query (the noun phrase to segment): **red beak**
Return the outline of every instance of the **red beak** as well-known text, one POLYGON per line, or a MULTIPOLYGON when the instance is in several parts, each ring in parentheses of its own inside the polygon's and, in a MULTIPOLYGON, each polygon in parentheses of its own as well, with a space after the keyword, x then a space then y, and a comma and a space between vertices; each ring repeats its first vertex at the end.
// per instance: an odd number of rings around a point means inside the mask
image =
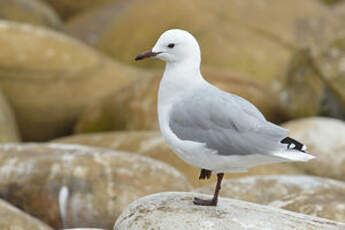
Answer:
POLYGON ((148 51, 146 51, 142 53, 137 56, 136 55, 135 61, 141 60, 146 58, 153 57, 161 53, 162 52, 153 52, 150 50, 148 51))

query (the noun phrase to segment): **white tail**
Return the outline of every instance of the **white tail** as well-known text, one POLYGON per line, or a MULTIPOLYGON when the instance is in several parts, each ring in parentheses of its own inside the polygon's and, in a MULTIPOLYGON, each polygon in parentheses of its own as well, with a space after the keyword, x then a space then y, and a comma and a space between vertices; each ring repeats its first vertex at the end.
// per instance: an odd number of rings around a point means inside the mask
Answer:
POLYGON ((284 150, 284 151, 272 153, 272 155, 289 160, 294 161, 308 161, 315 158, 315 156, 296 150, 284 150))
POLYGON ((63 227, 65 227, 65 222, 67 214, 67 205, 69 193, 69 190, 67 186, 64 186, 60 189, 59 194, 59 206, 61 219, 63 227))

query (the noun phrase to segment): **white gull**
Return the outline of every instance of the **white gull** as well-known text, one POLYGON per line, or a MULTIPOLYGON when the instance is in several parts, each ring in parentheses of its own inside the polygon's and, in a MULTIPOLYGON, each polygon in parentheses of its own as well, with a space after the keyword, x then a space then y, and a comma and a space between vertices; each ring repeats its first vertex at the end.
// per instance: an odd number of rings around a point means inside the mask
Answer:
POLYGON ((213 200, 203 200, 195 197, 194 203, 198 205, 217 205, 218 195, 224 172, 245 172, 248 168, 259 165, 290 161, 307 161, 315 157, 306 153, 306 146, 287 136, 287 130, 266 120, 260 111, 252 104, 246 100, 236 95, 222 91, 206 81, 200 72, 201 55, 199 46, 197 41, 189 32, 177 29, 167 30, 162 34, 152 49, 137 56, 136 61, 153 56, 166 62, 165 70, 159 87, 158 106, 159 123, 161 132, 165 140, 178 156, 191 165, 201 169, 199 179, 207 179, 211 176, 211 172, 217 173, 217 183, 213 200))

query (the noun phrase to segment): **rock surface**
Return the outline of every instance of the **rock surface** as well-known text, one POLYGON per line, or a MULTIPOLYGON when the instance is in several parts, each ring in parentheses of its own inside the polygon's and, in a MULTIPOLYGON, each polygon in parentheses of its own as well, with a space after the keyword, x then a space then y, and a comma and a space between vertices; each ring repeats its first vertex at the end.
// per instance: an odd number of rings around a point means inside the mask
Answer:
MULTIPOLYGON (((200 170, 186 163, 177 156, 164 141, 159 131, 125 131, 121 132, 113 132, 78 135, 57 139, 52 141, 59 143, 78 144, 108 148, 120 151, 133 152, 159 160, 169 164, 177 169, 184 174, 193 185, 197 187, 200 186, 205 185, 205 183, 211 183, 215 181, 215 177, 211 177, 211 180, 203 181, 197 180, 200 173, 200 170)), ((303 172, 290 164, 286 163, 277 164, 258 166, 250 169, 248 173, 226 174, 224 178, 231 178, 244 177, 254 175, 285 174, 299 174, 303 172)))
POLYGON ((96 0, 98 1, 92 0, 84 0, 80 1, 72 0, 44 0, 47 2, 55 8, 64 19, 68 18, 90 8, 97 7, 104 5, 107 3, 115 1, 120 2, 125 0, 96 0))
POLYGON ((16 122, 13 112, 8 103, 1 90, 0 91, 0 143, 5 142, 18 142, 21 140, 20 139, 16 122))
POLYGON ((129 203, 143 196, 157 192, 175 190, 186 191, 190 190, 190 185, 181 173, 164 163, 146 157, 104 149, 90 148, 77 145, 47 144, 5 144, 0 146, 0 196, 7 200, 16 206, 47 223, 55 228, 92 227, 110 229, 117 217, 129 203))
MULTIPOLYGON (((193 33, 197 38, 202 49, 203 57, 203 64, 217 67, 228 68, 242 75, 246 75, 265 82, 269 82, 283 74, 292 51, 297 47, 311 46, 316 53, 329 42, 344 32, 344 4, 340 4, 335 7, 329 7, 323 4, 318 0, 293 0, 259 1, 223 0, 212 1, 202 0, 194 0, 190 1, 176 0, 173 5, 167 0, 148 0, 146 1, 133 1, 121 10, 106 29, 99 32, 103 33, 96 46, 117 59, 126 62, 138 54, 141 50, 151 48, 158 37, 163 31, 169 28, 183 28, 193 33)), ((153 60, 134 64, 149 68, 163 66, 158 62, 153 60)))
POLYGON ((291 121, 284 124, 283 126, 289 129, 289 136, 301 141, 307 146, 307 152, 309 152, 317 157, 308 163, 295 163, 299 168, 303 170, 308 174, 324 177, 329 177, 345 181, 345 123, 340 120, 330 118, 314 117, 312 118, 308 118, 291 121))
MULTIPOLYGON (((104 96, 131 82, 137 78, 139 71, 127 66, 116 63, 83 44, 62 34, 41 28, 2 21, 0 25, 0 68, 0 87, 12 106, 17 118, 18 124, 24 141, 42 141, 69 134, 72 130, 72 126, 83 109, 104 96)), ((141 79, 146 75, 140 71, 141 79)))
MULTIPOLYGON (((115 93, 109 95, 100 102, 98 102, 86 109, 84 113, 76 125, 75 129, 75 133, 96 132, 114 130, 143 130, 158 129, 157 104, 158 89, 161 78, 161 74, 156 73, 152 77, 139 80, 115 93)), ((278 103, 278 96, 268 89, 257 82, 244 77, 235 76, 227 71, 221 71, 210 68, 206 68, 203 72, 205 77, 208 81, 221 89, 241 96, 247 99, 257 106, 264 114, 266 118, 274 122, 278 122, 284 120, 284 114, 278 103)))
POLYGON ((139 199, 128 206, 115 223, 114 230, 142 230, 153 229, 176 230, 185 229, 194 230, 204 230, 209 229, 218 230, 245 230, 249 229, 262 230, 272 229, 287 230, 293 229, 306 230, 339 230, 345 228, 345 224, 325 219, 305 215, 271 207, 259 205, 238 200, 234 200, 225 198, 220 199, 217 207, 205 207, 193 205, 192 201, 194 196, 200 196, 200 194, 170 192, 172 193, 162 193, 156 194, 139 199))
MULTIPOLYGON (((273 176, 260 176, 229 180, 223 181, 220 195, 224 197, 243 200, 260 204, 267 205, 292 211, 320 217, 338 221, 345 222, 345 183, 339 181, 318 177, 295 175, 275 175, 273 176)), ((213 195, 215 185, 210 185, 194 190, 197 192, 213 195)))
POLYGON ((49 226, 43 223, 18 209, 5 201, 4 201, 0 199, 0 229, 3 230, 53 230, 49 226))
POLYGON ((322 77, 311 54, 310 49, 302 49, 295 52, 290 61, 286 75, 284 84, 281 94, 281 100, 282 106, 286 109, 289 119, 294 119, 304 117, 314 116, 321 113, 325 94, 325 86, 322 80, 322 77), (313 101, 309 99, 313 97, 313 101))
POLYGON ((61 29, 62 25, 61 21, 58 16, 53 9, 43 2, 39 0, 0 0, 0 19, 8 20, 13 21, 38 25, 52 27, 50 28, 61 29))

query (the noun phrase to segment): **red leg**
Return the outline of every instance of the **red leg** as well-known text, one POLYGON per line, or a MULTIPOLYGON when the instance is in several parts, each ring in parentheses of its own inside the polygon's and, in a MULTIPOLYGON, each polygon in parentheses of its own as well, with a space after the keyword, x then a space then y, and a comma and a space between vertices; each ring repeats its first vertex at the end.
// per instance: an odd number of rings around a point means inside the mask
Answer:
POLYGON ((218 201, 219 192, 221 188, 221 184, 224 174, 225 173, 218 173, 217 176, 217 182, 214 195, 212 199, 210 200, 205 200, 195 197, 193 202, 195 205, 208 206, 216 206, 218 201))

